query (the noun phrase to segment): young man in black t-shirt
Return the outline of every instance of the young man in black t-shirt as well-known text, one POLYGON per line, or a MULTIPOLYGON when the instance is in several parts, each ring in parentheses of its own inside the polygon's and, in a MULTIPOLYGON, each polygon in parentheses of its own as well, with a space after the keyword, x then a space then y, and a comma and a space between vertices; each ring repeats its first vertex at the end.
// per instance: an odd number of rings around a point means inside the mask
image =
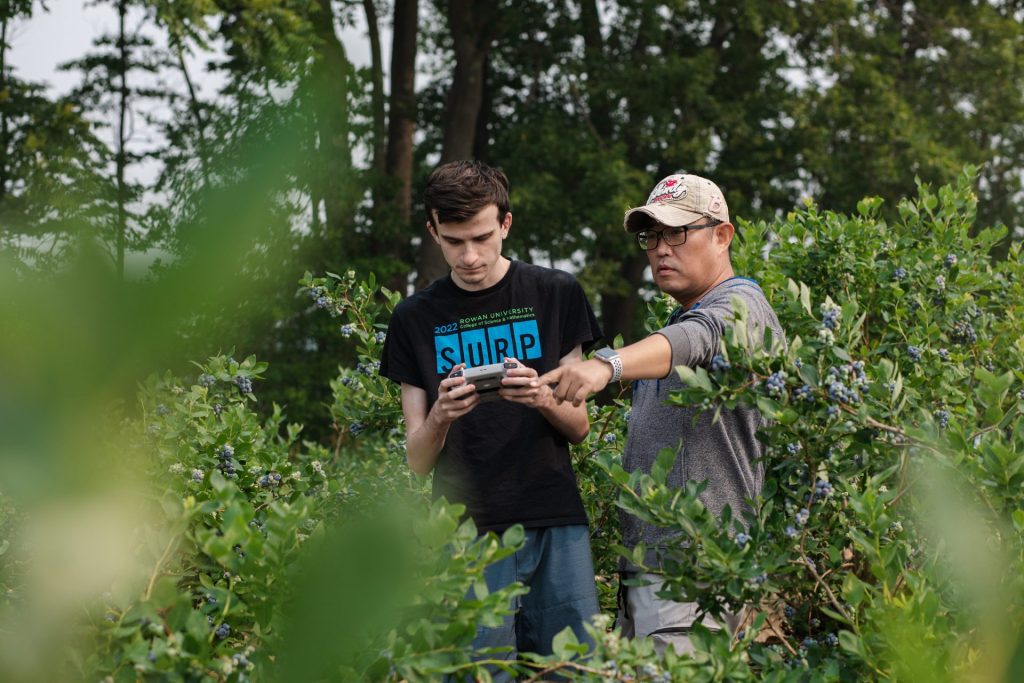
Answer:
POLYGON ((511 260, 500 254, 512 222, 505 174, 473 160, 444 164, 432 173, 425 191, 428 233, 439 245, 452 272, 399 304, 392 315, 382 357, 381 374, 401 384, 409 466, 422 476, 434 471, 433 494, 464 505, 480 532, 499 532, 521 523, 527 532, 524 549, 486 570, 487 583, 492 591, 518 579, 531 589, 513 605, 515 612, 501 627, 478 632, 477 647, 512 646, 511 659, 518 650, 549 654, 553 635, 570 625, 581 640, 588 640, 581 624, 598 612, 586 517, 570 461, 568 443, 581 441, 590 429, 585 405, 555 404, 550 387, 528 386, 541 373, 578 361, 602 334, 589 303, 576 279, 564 272, 511 260), (473 385, 453 373, 464 368, 506 361, 519 365, 508 371, 497 401, 482 403, 473 385))

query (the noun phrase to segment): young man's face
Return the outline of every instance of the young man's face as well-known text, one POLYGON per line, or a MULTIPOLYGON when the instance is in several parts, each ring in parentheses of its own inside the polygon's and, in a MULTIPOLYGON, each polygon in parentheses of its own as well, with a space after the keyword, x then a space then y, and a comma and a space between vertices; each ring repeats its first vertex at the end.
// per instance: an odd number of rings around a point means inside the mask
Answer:
MULTIPOLYGON (((656 248, 647 252, 654 280, 659 288, 685 306, 691 306, 709 289, 730 266, 728 249, 733 233, 732 224, 725 223, 712 227, 688 230, 685 244, 669 246, 663 238, 659 240, 656 248)), ((708 219, 702 219, 696 225, 709 223, 708 219)), ((666 227, 659 224, 654 229, 661 230, 666 227)))
POLYGON ((430 232, 441 248, 445 259, 452 271, 452 278, 459 287, 468 290, 482 290, 496 284, 507 271, 507 261, 501 255, 502 243, 511 225, 511 213, 506 213, 503 223, 498 221, 498 207, 491 203, 465 222, 438 223, 436 227, 429 225, 430 232))

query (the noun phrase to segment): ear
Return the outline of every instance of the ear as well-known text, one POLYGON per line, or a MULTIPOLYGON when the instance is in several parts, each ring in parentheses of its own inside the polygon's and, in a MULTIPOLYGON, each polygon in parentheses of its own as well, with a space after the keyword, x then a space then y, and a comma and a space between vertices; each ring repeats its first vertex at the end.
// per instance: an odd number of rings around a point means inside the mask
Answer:
POLYGON ((512 212, 507 212, 501 225, 501 236, 503 240, 508 236, 512 223, 512 212))
POLYGON ((440 244, 441 240, 434 227, 429 219, 426 223, 426 227, 428 232, 437 244, 440 244))
POLYGON ((716 244, 720 247, 722 251, 728 251, 731 243, 735 235, 735 226, 731 223, 727 222, 719 225, 714 228, 716 244))

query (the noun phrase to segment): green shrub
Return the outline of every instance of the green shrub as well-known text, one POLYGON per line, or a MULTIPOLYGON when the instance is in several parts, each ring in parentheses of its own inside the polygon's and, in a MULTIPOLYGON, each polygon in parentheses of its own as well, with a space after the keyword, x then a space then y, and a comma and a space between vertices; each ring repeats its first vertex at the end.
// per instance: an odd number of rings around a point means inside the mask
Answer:
MULTIPOLYGON (((975 200, 969 171, 956 184, 901 203, 895 224, 880 219, 879 200, 865 199, 851 217, 807 207, 773 223, 744 224, 733 254, 736 271, 758 279, 787 331, 788 346, 752 350, 743 323, 727 336, 715 370, 679 368, 687 387, 671 399, 713 411, 742 403, 757 405, 772 421, 760 436, 767 447, 765 488, 750 518, 711 517, 699 500, 700 481, 678 493, 663 485, 672 454, 663 454, 652 473, 625 473, 621 467, 628 399, 591 409, 591 433, 572 453, 592 524, 593 550, 605 615, 592 626, 598 648, 588 653, 565 631, 550 658, 525 655, 507 665, 526 675, 601 681, 767 681, 948 680, 974 676, 1019 680, 1024 598, 1024 291, 1020 244, 1012 244, 1005 262, 989 259, 1005 229, 974 230, 975 200), (666 566, 669 592, 714 614, 755 607, 741 633, 695 631, 695 657, 656 656, 649 642, 624 642, 610 626, 619 543, 618 508, 680 532, 666 566)), ((411 475, 405 463, 399 391, 376 371, 388 316, 399 296, 348 274, 302 280, 312 305, 333 314, 359 359, 330 382, 335 436, 327 446, 300 441, 301 431, 275 408, 265 421, 252 410, 265 364, 213 357, 191 378, 151 378, 140 391, 140 417, 125 428, 146 471, 137 555, 145 574, 113 589, 87 610, 93 640, 75 666, 92 680, 434 680, 447 673, 487 678, 500 653, 471 650, 477 627, 499 621, 518 585, 494 594, 472 594, 486 566, 520 546, 521 529, 479 538, 459 506, 428 502, 429 480, 411 475)), ((0 570, 7 586, 28 571, 0 543, 0 570)), ((5 538, 17 538, 18 513, 5 503, 0 513, 5 538)), ((670 300, 652 301, 648 330, 667 318, 670 300)))

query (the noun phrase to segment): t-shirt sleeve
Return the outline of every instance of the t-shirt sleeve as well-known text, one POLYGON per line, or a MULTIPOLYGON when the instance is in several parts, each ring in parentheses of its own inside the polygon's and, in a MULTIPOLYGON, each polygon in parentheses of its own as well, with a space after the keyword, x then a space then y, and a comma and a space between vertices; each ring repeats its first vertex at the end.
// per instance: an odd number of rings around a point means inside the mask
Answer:
POLYGON ((719 351, 721 338, 727 322, 727 315, 731 315, 731 310, 720 310, 726 307, 708 306, 684 314, 680 320, 657 331, 668 340, 672 348, 672 366, 685 365, 692 367, 708 365, 715 354, 719 351))
POLYGON ((412 342, 403 323, 404 317, 402 307, 396 307, 389 322, 389 325, 381 354, 381 361, 380 374, 397 383, 405 383, 425 389, 424 382, 417 366, 412 342))
POLYGON ((781 337, 781 333, 770 307, 758 290, 756 295, 743 285, 725 291, 697 309, 685 312, 678 321, 657 331, 667 339, 672 347, 672 366, 685 365, 692 367, 708 366, 715 355, 721 352, 721 342, 725 329, 734 323, 733 297, 743 298, 748 308, 747 322, 754 336, 762 334, 766 326, 781 337))
POLYGON ((582 346, 584 353, 593 347, 602 338, 603 333, 588 299, 582 287, 573 277, 567 289, 564 311, 562 341, 559 358, 563 357, 578 345, 582 346))

